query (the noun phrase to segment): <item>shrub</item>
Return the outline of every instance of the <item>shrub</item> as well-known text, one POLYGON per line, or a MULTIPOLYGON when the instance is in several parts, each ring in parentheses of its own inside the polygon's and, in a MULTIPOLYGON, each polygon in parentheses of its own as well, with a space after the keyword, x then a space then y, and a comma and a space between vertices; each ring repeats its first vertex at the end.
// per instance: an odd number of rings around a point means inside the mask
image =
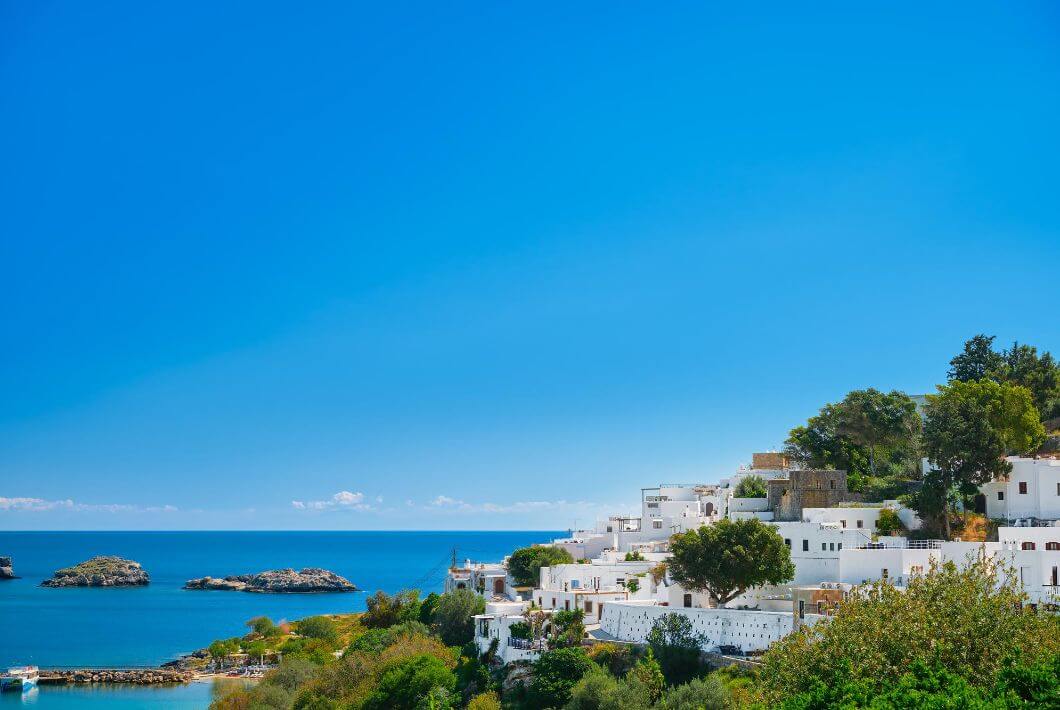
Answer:
POLYGON ((419 620, 421 607, 418 591, 412 590, 405 590, 391 596, 382 591, 378 591, 366 600, 367 611, 362 614, 360 620, 363 625, 370 628, 386 628, 407 621, 419 620))
POLYGON ((899 534, 905 531, 905 527, 900 519, 898 514, 895 510, 888 508, 884 508, 880 511, 880 515, 877 524, 877 531, 879 535, 894 535, 899 534))
POLYGON ((686 682, 701 672, 703 665, 701 658, 701 647, 705 641, 701 635, 693 631, 691 622, 686 616, 675 613, 667 613, 657 619, 648 635, 648 645, 657 660, 668 683, 674 685, 686 682))
POLYGON ((715 676, 711 675, 706 677, 693 679, 687 683, 669 689, 655 706, 656 710, 725 710, 728 706, 728 694, 723 684, 715 676))
POLYGON ((755 475, 743 477, 737 485, 733 493, 734 498, 763 498, 767 497, 767 491, 765 482, 762 477, 755 475))
POLYGON ((551 546, 542 546, 537 545, 517 550, 511 555, 508 561, 508 570, 517 586, 535 586, 539 580, 541 567, 567 563, 573 563, 573 558, 565 549, 551 546))
POLYGON ((533 665, 533 678, 528 689, 527 699, 531 708, 560 708, 570 700, 571 688, 590 670, 595 667, 581 648, 563 648, 543 653, 533 665))
POLYGON ((634 550, 625 554, 625 561, 643 561, 644 559, 642 553, 638 550, 634 550))
POLYGON ((297 633, 301 636, 311 639, 318 639, 330 643, 334 642, 338 640, 338 632, 335 623, 330 619, 324 616, 312 616, 297 622, 296 627, 297 633))
POLYGON ((567 710, 640 710, 651 705, 650 695, 637 679, 618 680, 598 666, 594 666, 571 688, 570 699, 566 706, 567 710))
POLYGON ((467 710, 501 710, 501 705, 499 697, 494 691, 477 695, 471 699, 467 706, 467 710))
POLYGON ((474 627, 473 616, 485 612, 485 599, 467 589, 460 589, 442 595, 435 605, 432 616, 432 630, 449 646, 461 646, 474 639, 474 627))
POLYGON ((588 656, 596 663, 606 669, 614 676, 619 677, 625 676, 633 667, 637 660, 633 651, 634 647, 625 644, 607 643, 597 643, 588 648, 588 656))
POLYGON ((420 701, 439 688, 450 692, 455 686, 456 678, 442 660, 430 655, 423 654, 406 659, 389 668, 380 675, 375 692, 369 698, 365 708, 372 710, 414 710, 420 701))

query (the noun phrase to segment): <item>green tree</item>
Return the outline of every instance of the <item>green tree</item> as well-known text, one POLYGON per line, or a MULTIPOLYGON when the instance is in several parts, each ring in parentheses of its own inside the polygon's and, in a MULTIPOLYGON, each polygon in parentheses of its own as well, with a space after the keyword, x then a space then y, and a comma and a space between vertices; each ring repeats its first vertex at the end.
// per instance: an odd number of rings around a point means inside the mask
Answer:
POLYGON ((435 592, 430 592, 420 605, 418 613, 418 620, 422 623, 428 625, 431 623, 434 609, 440 598, 442 596, 435 592))
POLYGON ((868 454, 839 432, 839 413, 836 404, 826 404, 817 415, 810 417, 806 425, 792 428, 785 443, 785 453, 789 458, 810 468, 844 470, 849 473, 852 490, 859 477, 868 473, 868 454))
POLYGON ((795 570, 790 558, 790 551, 774 527, 753 518, 745 520, 722 519, 712 525, 674 535, 671 539, 670 577, 687 589, 710 592, 720 607, 754 586, 785 583, 793 579, 795 570))
POLYGON ((571 697, 571 690, 578 681, 595 666, 582 648, 561 648, 543 653, 533 665, 533 677, 528 690, 527 699, 530 707, 539 708, 561 708, 569 702, 571 697))
POLYGON ((382 591, 378 591, 366 600, 367 611, 361 615, 361 624, 370 628, 385 628, 408 621, 419 620, 421 608, 419 592, 415 590, 403 590, 392 596, 382 591))
POLYGON ((634 577, 628 580, 626 584, 626 588, 630 593, 634 594, 638 591, 640 587, 640 583, 638 579, 634 577))
POLYGON ((251 619, 246 622, 246 626, 252 629, 253 632, 267 638, 270 638, 279 635, 282 631, 266 616, 259 616, 251 619))
POLYGON ((633 550, 625 554, 624 561, 630 562, 631 561, 643 561, 644 558, 640 550, 633 550))
POLYGON ((467 706, 467 710, 501 710, 502 707, 499 696, 494 692, 488 692, 477 695, 471 699, 467 706))
POLYGON ((435 689, 454 690, 456 683, 456 677, 442 660, 432 655, 420 654, 403 660, 386 670, 380 675, 375 689, 365 706, 367 710, 415 710, 421 701, 429 696, 435 689))
POLYGON ((594 666, 572 687, 569 701, 566 706, 567 710, 639 710, 650 706, 652 701, 647 689, 635 678, 617 679, 598 666, 594 666))
POLYGON ((558 547, 537 545, 516 550, 508 559, 508 571, 517 586, 535 586, 539 581, 539 574, 540 568, 561 564, 573 563, 573 558, 567 550, 558 547))
POLYGON ((574 647, 580 645, 585 633, 584 620, 584 612, 580 609, 572 610, 558 610, 552 615, 551 624, 551 633, 549 642, 550 648, 574 647))
POLYGON ((965 342, 963 352, 951 359, 948 374, 949 381, 969 382, 998 377, 1004 365, 1003 357, 993 349, 994 336, 980 334, 965 342))
POLYGON ((459 589, 440 596, 434 608, 432 616, 432 630, 437 633, 444 643, 451 646, 461 646, 474 639, 474 624, 472 616, 485 612, 485 601, 482 597, 467 589, 459 589))
POLYGON ((312 616, 297 622, 296 627, 297 633, 301 636, 311 639, 318 639, 328 643, 332 643, 338 640, 338 630, 334 622, 330 618, 323 616, 312 616))
POLYGON ((1009 472, 1012 466, 1004 458, 1007 454, 1031 451, 1044 440, 1045 434, 1039 415, 1026 388, 984 379, 979 381, 955 381, 939 388, 939 393, 928 397, 924 430, 925 451, 934 468, 925 477, 926 495, 942 496, 944 502, 925 500, 923 490, 916 501, 921 507, 920 512, 942 509, 942 521, 945 538, 950 538, 950 521, 949 506, 944 503, 955 489, 966 497, 974 494, 979 486, 1009 472))
POLYGON ((693 631, 691 622, 687 616, 675 613, 667 613, 656 619, 647 639, 650 650, 657 661, 667 681, 671 684, 679 684, 687 681, 699 674, 703 667, 702 658, 702 647, 707 640, 701 635, 693 631))
POLYGON ((890 508, 883 508, 880 513, 877 523, 877 532, 881 535, 885 536, 898 534, 905 531, 905 527, 896 511, 890 508))
POLYGON ((635 681, 641 685, 645 690, 651 703, 655 703, 661 697, 666 685, 665 678, 660 664, 655 658, 653 650, 649 647, 644 657, 640 659, 628 673, 627 680, 635 681))
POLYGON ((741 479, 733 492, 733 496, 737 498, 763 498, 767 496, 766 484, 763 478, 757 475, 750 475, 741 479))
POLYGON ((914 402, 902 392, 894 391, 885 394, 873 388, 851 391, 838 406, 837 432, 859 446, 868 450, 869 472, 872 477, 877 477, 877 452, 881 449, 911 454, 917 452, 921 421, 914 402))
POLYGON ((696 678, 686 683, 674 687, 665 692, 658 703, 654 707, 658 710, 725 710, 730 707, 729 702, 729 696, 724 685, 712 674, 702 678, 696 678))
MULTIPOLYGON (((1000 567, 991 557, 980 556, 959 567, 952 562, 933 566, 927 573, 910 578, 904 592, 883 580, 855 588, 840 604, 834 615, 812 626, 805 626, 771 646, 764 656, 760 679, 770 705, 844 680, 862 686, 868 695, 880 694, 896 684, 904 673, 914 673, 918 663, 927 668, 942 668, 980 688, 989 688, 1008 658, 1020 657, 1032 665, 1060 653, 1060 616, 1036 613, 1024 608, 1026 598, 1016 572, 1000 567)), ((830 705, 809 705, 805 707, 826 707, 830 705)))

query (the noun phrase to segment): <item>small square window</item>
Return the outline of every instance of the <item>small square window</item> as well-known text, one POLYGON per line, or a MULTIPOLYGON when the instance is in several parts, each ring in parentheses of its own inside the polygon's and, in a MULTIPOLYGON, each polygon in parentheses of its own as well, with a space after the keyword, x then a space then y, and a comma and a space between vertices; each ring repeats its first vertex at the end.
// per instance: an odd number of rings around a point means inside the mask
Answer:
POLYGON ((822 542, 821 545, 821 547, 822 551, 826 551, 826 543, 822 542))
POLYGON ((998 491, 997 494, 997 500, 1002 501, 1004 500, 1004 492, 1002 491, 998 491))
POLYGON ((1028 490, 1027 486, 1027 482, 1021 481, 1018 485, 1019 494, 1027 494, 1028 490))
POLYGON ((856 527, 859 528, 863 528, 863 521, 861 520, 857 520, 856 523, 856 527))

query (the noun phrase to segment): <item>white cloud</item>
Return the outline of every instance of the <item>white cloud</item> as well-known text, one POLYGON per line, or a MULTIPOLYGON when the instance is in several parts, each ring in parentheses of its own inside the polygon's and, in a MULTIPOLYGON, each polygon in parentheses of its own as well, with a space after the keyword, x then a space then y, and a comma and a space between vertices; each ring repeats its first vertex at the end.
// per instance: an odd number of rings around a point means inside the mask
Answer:
POLYGON ((518 501, 504 504, 491 502, 472 503, 445 495, 439 495, 424 507, 431 510, 458 512, 511 513, 526 513, 547 510, 553 510, 567 513, 574 511, 585 513, 597 512, 612 514, 625 510, 626 506, 612 506, 595 502, 559 500, 553 501, 518 501))
MULTIPOLYGON (((365 495, 360 492, 340 491, 327 500, 308 501, 292 500, 290 505, 297 510, 342 510, 369 511, 374 509, 372 505, 365 502, 365 495)), ((381 502, 383 498, 377 497, 377 502, 381 502)))
POLYGON ((0 497, 0 511, 42 512, 56 510, 67 510, 79 512, 95 512, 118 513, 124 512, 143 513, 173 512, 179 510, 174 506, 170 505, 154 506, 143 506, 127 504, 116 504, 112 503, 104 504, 78 503, 71 499, 51 500, 28 497, 0 497))

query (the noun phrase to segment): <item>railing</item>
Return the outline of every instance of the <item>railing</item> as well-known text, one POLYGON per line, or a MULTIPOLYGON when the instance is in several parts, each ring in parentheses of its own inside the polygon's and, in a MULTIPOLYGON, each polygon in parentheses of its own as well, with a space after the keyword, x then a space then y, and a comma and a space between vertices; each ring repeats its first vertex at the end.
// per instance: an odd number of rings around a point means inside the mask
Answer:
POLYGON ((906 540, 902 542, 868 542, 858 546, 853 549, 941 549, 944 540, 906 540))
POLYGON ((546 650, 546 643, 542 640, 534 641, 527 639, 508 637, 508 644, 509 647, 521 650, 543 651, 546 650))

